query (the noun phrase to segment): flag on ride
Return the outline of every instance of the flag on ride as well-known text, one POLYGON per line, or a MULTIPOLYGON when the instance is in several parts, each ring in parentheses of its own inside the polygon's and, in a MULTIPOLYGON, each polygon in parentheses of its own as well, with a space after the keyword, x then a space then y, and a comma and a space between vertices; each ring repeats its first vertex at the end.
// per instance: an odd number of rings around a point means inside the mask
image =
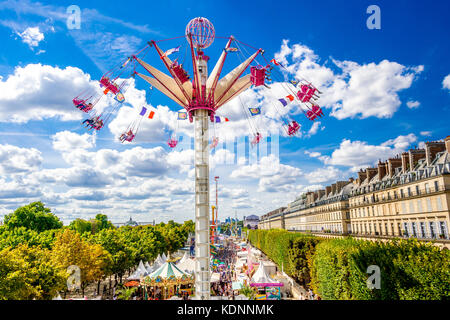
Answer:
POLYGON ((148 118, 150 119, 154 119, 153 118, 155 114, 154 110, 153 112, 152 110, 149 114, 148 118))
POLYGON ((123 68, 131 61, 131 57, 129 57, 120 68, 122 69, 123 68))
POLYGON ((231 47, 224 49, 228 52, 237 52, 240 50, 238 48, 231 47))
POLYGON ((119 92, 115 97, 114 99, 120 103, 123 103, 125 100, 125 98, 123 94, 119 92))
POLYGON ((219 116, 215 116, 215 121, 216 123, 220 123, 221 121, 220 117, 219 116))
POLYGON ((284 99, 279 99, 279 101, 284 105, 282 106, 287 106, 288 102, 284 99))
POLYGON ((144 116, 146 114, 147 110, 147 108, 145 107, 143 107, 140 113, 140 116, 144 116))
POLYGON ((290 100, 290 102, 294 101, 294 99, 295 99, 293 95, 288 95, 286 98, 290 100))
POLYGON ((278 66, 282 66, 282 64, 278 62, 274 59, 272 59, 271 62, 272 63, 278 66))
POLYGON ((110 90, 111 89, 107 88, 104 90, 104 94, 107 95, 110 90))
POLYGON ((187 112, 178 112, 178 120, 186 120, 187 118, 187 112))
POLYGON ((255 116, 261 114, 261 108, 259 107, 255 108, 249 108, 249 110, 252 116, 255 116))
POLYGON ((289 82, 295 86, 298 86, 296 85, 300 82, 296 80, 292 80, 289 82))
POLYGON ((166 57, 173 53, 177 52, 179 51, 181 46, 178 46, 178 47, 167 50, 163 55, 163 57, 166 57))

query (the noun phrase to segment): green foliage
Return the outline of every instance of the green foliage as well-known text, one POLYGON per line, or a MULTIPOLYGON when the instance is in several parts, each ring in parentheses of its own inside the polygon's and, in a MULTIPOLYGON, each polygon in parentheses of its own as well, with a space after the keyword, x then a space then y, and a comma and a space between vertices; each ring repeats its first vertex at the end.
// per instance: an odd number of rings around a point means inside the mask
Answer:
POLYGON ((416 240, 400 240, 388 242, 378 242, 350 239, 323 239, 309 235, 293 233, 282 230, 250 230, 248 238, 253 245, 259 248, 270 258, 280 266, 284 265, 284 271, 303 285, 311 287, 323 300, 347 300, 351 299, 360 300, 441 300, 450 298, 450 252, 428 243, 420 242, 416 240), (380 289, 370 289, 367 284, 368 275, 367 270, 370 265, 379 266, 381 278, 380 289))
POLYGON ((22 300, 43 299, 48 300, 53 298, 59 290, 63 289, 68 275, 61 269, 55 266, 51 261, 51 254, 49 250, 38 247, 28 247, 25 243, 14 249, 7 248, 0 251, 0 300, 22 300))
POLYGON ((5 225, 0 228, 0 250, 6 248, 15 248, 21 244, 26 244, 29 246, 40 246, 43 248, 50 249, 55 241, 56 235, 62 229, 52 230, 47 230, 40 233, 34 230, 25 228, 23 226, 12 229, 8 229, 5 225))
POLYGON ((131 299, 133 295, 137 289, 136 287, 131 287, 133 288, 123 288, 118 291, 118 299, 121 300, 131 300, 131 299))
POLYGON ((17 228, 22 227, 39 232, 47 230, 56 229, 62 228, 63 224, 58 217, 51 213, 49 208, 46 208, 42 202, 35 202, 28 205, 21 207, 17 209, 12 213, 5 216, 4 223, 7 229, 11 230, 17 228))
POLYGON ((92 232, 92 223, 89 221, 82 219, 79 218, 74 220, 69 224, 69 228, 78 232, 79 234, 90 233, 92 232))

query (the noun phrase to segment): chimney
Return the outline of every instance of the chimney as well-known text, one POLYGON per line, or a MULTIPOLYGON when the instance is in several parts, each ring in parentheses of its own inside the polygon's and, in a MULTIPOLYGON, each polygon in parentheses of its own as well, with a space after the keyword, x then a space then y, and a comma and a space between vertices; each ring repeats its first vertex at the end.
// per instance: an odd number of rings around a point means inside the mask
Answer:
POLYGON ((335 195, 336 194, 337 186, 335 182, 333 185, 332 183, 331 190, 333 195, 335 195))
POLYGON ((449 153, 450 155, 450 136, 447 136, 444 140, 447 153, 449 153))
POLYGON ((325 190, 319 190, 317 191, 318 195, 318 199, 322 198, 325 194, 325 190))
POLYGON ((331 192, 332 189, 331 186, 326 186, 325 193, 326 196, 328 197, 328 196, 331 192))
POLYGON ((388 168, 387 162, 383 162, 379 161, 378 166, 378 180, 380 181, 386 176, 387 172, 387 166, 388 168))
POLYGON ((307 195, 307 203, 308 205, 314 202, 314 192, 308 192, 307 195))
POLYGON ((426 154, 424 149, 410 149, 409 152, 410 170, 414 170, 414 169, 418 162, 418 160, 422 159, 426 157, 426 154))
POLYGON ((366 179, 367 175, 366 171, 364 171, 361 169, 358 173, 358 183, 360 186, 362 182, 366 179))
POLYGON ((352 177, 350 177, 348 181, 350 182, 348 183, 354 183, 354 178, 352 177))
POLYGON ((427 166, 430 166, 438 152, 445 151, 446 147, 445 142, 441 141, 437 141, 435 142, 426 142, 425 145, 425 149, 427 166))
POLYGON ((339 193, 345 185, 346 186, 349 182, 347 181, 339 181, 336 183, 337 187, 337 191, 335 192, 339 193))
POLYGON ((374 177, 375 177, 376 174, 377 176, 378 170, 379 169, 373 168, 367 168, 366 170, 366 174, 368 178, 368 182, 369 181, 374 177))
POLYGON ((401 156, 402 162, 402 173, 406 173, 410 169, 409 164, 410 166, 409 153, 407 152, 403 152, 401 156))
POLYGON ((395 169, 402 166, 402 160, 397 156, 396 158, 392 158, 388 159, 388 171, 389 177, 391 177, 392 178, 395 172, 395 169))

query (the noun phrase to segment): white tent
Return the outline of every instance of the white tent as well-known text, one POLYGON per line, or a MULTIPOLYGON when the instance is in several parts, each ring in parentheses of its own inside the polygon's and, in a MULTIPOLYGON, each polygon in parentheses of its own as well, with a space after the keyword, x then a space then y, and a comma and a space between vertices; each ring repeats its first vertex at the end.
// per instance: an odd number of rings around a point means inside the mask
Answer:
POLYGON ((137 268, 133 274, 128 277, 128 280, 139 280, 143 277, 145 277, 148 273, 148 272, 143 263, 142 260, 141 260, 137 268))
POLYGON ((184 261, 181 261, 183 262, 177 264, 177 267, 182 270, 189 273, 194 273, 195 269, 195 260, 190 258, 188 258, 184 261))
POLYGON ((164 252, 161 257, 161 258, 163 261, 163 263, 167 262, 167 257, 164 252))
POLYGON ((264 266, 262 260, 259 265, 257 270, 251 279, 251 282, 254 283, 276 283, 276 281, 271 278, 265 271, 264 266))
POLYGON ((186 252, 185 252, 182 258, 177 262, 177 266, 181 265, 181 264, 188 259, 189 259, 188 253, 186 252))
POLYGON ((155 259, 155 263, 153 264, 156 264, 160 266, 164 264, 165 262, 165 260, 160 256, 162 255, 157 255, 159 256, 155 259))

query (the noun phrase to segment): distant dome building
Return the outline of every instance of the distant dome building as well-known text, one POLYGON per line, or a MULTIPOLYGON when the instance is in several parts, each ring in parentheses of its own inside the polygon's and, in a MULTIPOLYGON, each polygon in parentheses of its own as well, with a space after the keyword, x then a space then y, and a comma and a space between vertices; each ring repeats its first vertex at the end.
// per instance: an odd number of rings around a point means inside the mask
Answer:
POLYGON ((132 220, 131 216, 130 218, 125 224, 125 226, 128 226, 135 227, 139 225, 136 221, 132 220))
POLYGON ((244 218, 244 224, 243 222, 244 227, 246 227, 250 229, 257 229, 258 227, 259 221, 259 217, 255 215, 251 215, 244 218))

